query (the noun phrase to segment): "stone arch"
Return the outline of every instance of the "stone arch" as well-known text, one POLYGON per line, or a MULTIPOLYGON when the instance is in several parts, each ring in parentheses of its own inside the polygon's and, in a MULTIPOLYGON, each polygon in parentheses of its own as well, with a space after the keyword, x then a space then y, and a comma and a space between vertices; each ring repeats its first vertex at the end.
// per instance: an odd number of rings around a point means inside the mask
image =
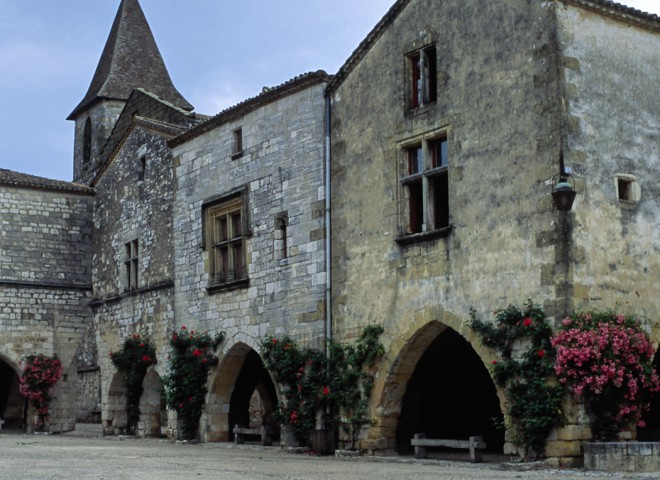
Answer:
POLYGON ((273 416, 277 403, 277 394, 274 384, 259 355, 254 348, 243 342, 239 341, 230 347, 223 356, 210 382, 205 422, 207 426, 204 436, 205 441, 230 441, 233 437, 233 426, 237 424, 248 427, 258 427, 262 425, 275 426, 273 416))
POLYGON ((127 414, 126 410, 127 406, 126 388, 123 376, 120 372, 115 372, 109 387, 107 397, 107 401, 102 410, 102 423, 104 435, 117 435, 125 433, 127 426, 127 414))
POLYGON ((143 381, 143 392, 140 398, 139 409, 140 407, 140 417, 137 429, 138 436, 145 437, 153 437, 157 438, 161 437, 161 427, 166 414, 163 392, 164 388, 163 381, 155 368, 151 367, 148 371, 143 381))
POLYGON ((25 416, 25 407, 26 403, 19 391, 19 386, 20 370, 16 364, 4 356, 0 354, 0 418, 5 422, 2 426, 3 431, 11 430, 20 431, 24 430, 25 416))
POLYGON ((487 369, 483 354, 472 346, 480 344, 472 332, 454 318, 440 316, 447 323, 436 320, 427 320, 413 324, 411 330, 404 338, 394 339, 389 349, 372 395, 372 407, 375 414, 375 426, 370 429, 366 446, 373 450, 394 450, 404 453, 410 452, 410 440, 414 433, 423 433, 440 438, 460 438, 465 440, 468 436, 479 435, 488 436, 489 449, 501 452, 504 441, 504 432, 496 430, 491 419, 480 415, 486 402, 488 413, 501 418, 501 399, 487 369), (466 413, 475 399, 480 405, 473 405, 474 412, 466 413), (468 388, 468 395, 458 395, 464 388, 468 388), (465 378, 478 378, 478 381, 465 382, 465 378), (455 362, 451 355, 459 357, 455 362))

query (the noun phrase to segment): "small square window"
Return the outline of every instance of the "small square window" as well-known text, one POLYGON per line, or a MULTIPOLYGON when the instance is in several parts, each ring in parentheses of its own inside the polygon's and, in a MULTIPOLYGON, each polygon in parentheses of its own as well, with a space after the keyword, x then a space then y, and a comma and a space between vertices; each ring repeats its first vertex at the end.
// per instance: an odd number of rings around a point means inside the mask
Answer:
POLYGON ((413 109, 418 108, 436 101, 437 97, 437 70, 436 51, 435 46, 428 46, 411 54, 407 57, 408 69, 408 108, 413 109))
POLYGON ((641 187, 633 175, 627 174, 616 174, 615 179, 616 194, 620 205, 624 206, 627 208, 635 208, 637 204, 641 199, 641 187))

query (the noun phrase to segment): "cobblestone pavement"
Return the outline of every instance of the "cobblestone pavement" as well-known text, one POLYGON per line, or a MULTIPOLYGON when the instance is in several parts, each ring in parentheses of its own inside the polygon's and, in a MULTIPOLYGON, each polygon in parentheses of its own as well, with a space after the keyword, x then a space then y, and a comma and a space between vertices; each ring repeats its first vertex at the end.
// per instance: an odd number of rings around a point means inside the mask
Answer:
POLYGON ((260 480, 275 479, 303 480, 312 479, 335 480, 472 480, 528 479, 532 480, 607 479, 660 479, 660 474, 635 474, 588 472, 577 470, 559 470, 502 463, 471 464, 467 462, 440 460, 418 460, 400 457, 380 458, 369 457, 341 458, 291 454, 277 447, 264 447, 253 445, 236 445, 225 443, 197 444, 174 443, 164 440, 109 437, 80 433, 60 435, 34 435, 1 433, 0 438, 0 480, 109 479, 163 480, 170 479, 260 480))

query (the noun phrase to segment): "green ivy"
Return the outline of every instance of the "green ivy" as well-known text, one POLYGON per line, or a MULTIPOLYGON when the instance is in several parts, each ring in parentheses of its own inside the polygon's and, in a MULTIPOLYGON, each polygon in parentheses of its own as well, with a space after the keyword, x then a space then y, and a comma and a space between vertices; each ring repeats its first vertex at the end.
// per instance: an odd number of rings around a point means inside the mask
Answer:
POLYGON ((262 343, 262 352, 266 366, 273 374, 277 382, 282 385, 285 401, 279 404, 277 414, 278 420, 289 428, 301 445, 308 445, 311 432, 315 429, 317 412, 323 412, 326 428, 337 429, 341 427, 350 439, 350 448, 354 448, 361 427, 370 422, 368 415, 368 403, 373 384, 373 368, 379 357, 383 355, 384 349, 378 338, 384 330, 381 326, 372 325, 366 328, 353 346, 331 342, 329 346, 329 358, 320 350, 309 348, 302 348, 289 337, 278 338, 268 337, 262 343))
POLYGON ((166 404, 169 408, 175 410, 180 421, 181 439, 195 439, 206 398, 208 374, 210 370, 217 362, 215 351, 225 338, 225 332, 219 332, 213 338, 207 333, 202 333, 191 330, 187 330, 186 326, 182 326, 178 332, 173 332, 169 342, 173 352, 170 356, 170 371, 164 378, 166 404))
POLYGON ((541 307, 529 301, 522 309, 512 306, 495 312, 495 323, 478 320, 475 310, 471 311, 471 328, 478 333, 483 343, 497 352, 497 358, 491 362, 491 369, 496 384, 503 389, 507 399, 508 413, 514 432, 514 442, 524 450, 526 461, 544 452, 546 440, 552 428, 563 424, 561 406, 565 396, 565 388, 557 382, 554 370, 556 352, 551 343, 552 330, 545 320, 545 315, 541 307))
POLYGON ((125 338, 120 351, 110 353, 110 358, 113 364, 123 376, 125 382, 127 402, 126 408, 127 416, 127 434, 134 434, 139 421, 140 413, 139 404, 143 391, 143 381, 149 367, 156 363, 155 349, 148 339, 144 339, 138 334, 133 334, 132 336, 125 338))

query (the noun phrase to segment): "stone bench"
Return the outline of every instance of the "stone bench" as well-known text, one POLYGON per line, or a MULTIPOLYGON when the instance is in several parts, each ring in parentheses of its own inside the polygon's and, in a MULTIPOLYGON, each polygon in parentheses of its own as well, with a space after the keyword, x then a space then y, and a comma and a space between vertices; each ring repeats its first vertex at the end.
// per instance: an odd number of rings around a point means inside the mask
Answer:
POLYGON ((481 436, 471 436, 468 441, 449 439, 434 439, 426 438, 426 434, 417 433, 411 441, 411 445, 415 447, 415 458, 427 458, 427 447, 446 447, 460 449, 465 449, 469 450, 471 462, 476 463, 483 461, 483 453, 481 450, 486 448, 486 444, 481 436))
POLYGON ((0 431, 2 431, 2 426, 3 426, 5 422, 1 417, 0 420, 0 431))
POLYGON ((244 444, 246 435, 259 436, 260 438, 261 445, 268 446, 272 446, 272 431, 271 427, 263 426, 259 428, 246 428, 240 427, 236 424, 233 430, 235 438, 234 440, 236 444, 244 444))

